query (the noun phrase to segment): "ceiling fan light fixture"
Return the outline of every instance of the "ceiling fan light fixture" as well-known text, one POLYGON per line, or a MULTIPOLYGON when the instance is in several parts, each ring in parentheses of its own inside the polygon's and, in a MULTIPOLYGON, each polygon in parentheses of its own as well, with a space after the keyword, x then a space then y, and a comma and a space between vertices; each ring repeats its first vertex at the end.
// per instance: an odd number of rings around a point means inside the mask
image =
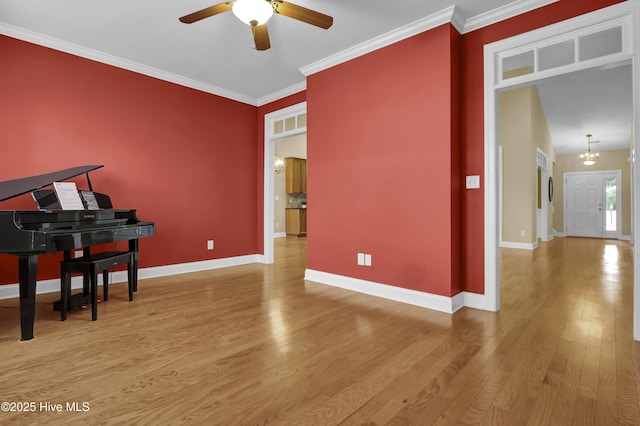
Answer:
POLYGON ((261 25, 267 22, 273 14, 273 8, 270 2, 263 0, 237 0, 233 3, 232 10, 235 16, 247 25, 253 25, 252 22, 256 21, 256 25, 261 25))

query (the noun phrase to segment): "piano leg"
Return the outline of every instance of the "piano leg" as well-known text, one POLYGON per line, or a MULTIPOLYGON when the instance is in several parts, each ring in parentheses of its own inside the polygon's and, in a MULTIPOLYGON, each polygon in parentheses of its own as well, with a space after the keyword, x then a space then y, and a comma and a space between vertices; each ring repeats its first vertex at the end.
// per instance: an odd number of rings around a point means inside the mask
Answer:
POLYGON ((34 339, 35 298, 38 260, 38 255, 19 255, 19 274, 20 306, 21 336, 22 341, 34 339))
POLYGON ((133 253, 133 291, 136 292, 138 291, 138 255, 139 239, 133 239, 129 241, 129 251, 133 253))

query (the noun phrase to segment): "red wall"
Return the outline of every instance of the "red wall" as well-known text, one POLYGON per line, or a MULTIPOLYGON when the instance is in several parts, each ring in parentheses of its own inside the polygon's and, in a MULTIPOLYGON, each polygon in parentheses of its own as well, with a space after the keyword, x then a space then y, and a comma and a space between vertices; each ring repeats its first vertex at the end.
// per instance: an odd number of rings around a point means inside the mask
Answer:
POLYGON ((457 61, 457 34, 448 24, 310 76, 307 80, 308 132, 307 137, 308 173, 308 229, 307 266, 311 269, 447 296, 460 292, 459 196, 459 176, 458 133, 452 129, 459 128, 458 103, 451 98, 458 90, 458 72, 450 66, 457 61), (356 266, 357 252, 372 253, 372 267, 356 266))
MULTIPOLYGON (((106 167, 91 173, 94 190, 109 194, 116 208, 136 208, 140 219, 156 221, 157 236, 141 240, 140 267, 173 264, 257 253, 257 196, 258 192, 257 108, 241 103, 6 37, 0 35, 0 53, 4 59, 0 71, 0 181, 53 171, 82 164, 102 164, 106 167), (215 239, 215 251, 206 251, 206 239, 215 239)), ((14 256, 0 255, 0 283, 17 283, 17 260, 14 256)), ((41 256, 40 280, 59 276, 58 255, 41 256)), ((30 196, 0 203, 0 209, 35 209, 30 196)), ((79 179, 79 186, 86 188, 85 180, 79 179)))
MULTIPOLYGON (((480 175, 484 185, 483 45, 614 4, 619 0, 565 0, 461 36, 448 24, 308 77, 308 90, 258 108, 5 37, 0 35, 0 52, 5 60, 0 68, 0 181, 85 164, 105 164, 91 175, 95 190, 110 194, 117 208, 137 208, 140 219, 157 221, 157 237, 141 240, 141 267, 164 265, 263 252, 263 125, 264 114, 308 100, 309 212, 308 268, 448 296, 462 291, 484 293, 484 192, 461 189, 464 175, 480 175), (356 266, 356 252, 372 253, 373 267, 356 266), (206 239, 216 240, 216 250, 206 251, 206 239)), ((17 282, 17 259, 0 254, 0 284, 17 282)), ((58 256, 43 256, 39 279, 58 277, 58 256)), ((0 204, 1 209, 35 208, 29 196, 0 204)))
MULTIPOLYGON (((481 188, 484 188, 484 98, 483 51, 484 45, 571 18, 618 3, 618 0, 563 0, 547 6, 464 35, 462 39, 462 152, 462 167, 463 175, 481 175, 481 188)), ((484 192, 475 190, 463 192, 463 261, 463 287, 465 291, 484 294, 484 192)))

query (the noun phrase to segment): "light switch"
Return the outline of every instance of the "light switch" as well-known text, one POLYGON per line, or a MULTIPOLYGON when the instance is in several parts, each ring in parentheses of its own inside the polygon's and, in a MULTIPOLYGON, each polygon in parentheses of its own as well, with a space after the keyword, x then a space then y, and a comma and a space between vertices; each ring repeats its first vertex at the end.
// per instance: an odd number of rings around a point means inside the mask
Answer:
POLYGON ((469 189, 476 189, 480 188, 480 176, 478 175, 473 175, 469 176, 466 176, 466 188, 469 189))

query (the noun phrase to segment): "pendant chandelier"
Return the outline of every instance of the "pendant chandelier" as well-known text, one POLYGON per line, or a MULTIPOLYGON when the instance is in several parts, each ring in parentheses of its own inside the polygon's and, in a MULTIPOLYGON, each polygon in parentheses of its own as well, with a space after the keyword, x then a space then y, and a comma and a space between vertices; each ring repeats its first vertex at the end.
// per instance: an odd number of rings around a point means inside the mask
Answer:
POLYGON ((593 153, 590 148, 591 140, 590 140, 592 136, 591 134, 587 134, 588 142, 588 148, 586 153, 580 155, 581 160, 582 160, 584 165, 589 166, 594 165, 597 160, 599 156, 599 154, 597 153, 593 153))
POLYGON ((274 170, 275 174, 279 174, 280 173, 284 170, 285 166, 285 162, 283 158, 277 154, 277 140, 275 145, 274 166, 274 170))

